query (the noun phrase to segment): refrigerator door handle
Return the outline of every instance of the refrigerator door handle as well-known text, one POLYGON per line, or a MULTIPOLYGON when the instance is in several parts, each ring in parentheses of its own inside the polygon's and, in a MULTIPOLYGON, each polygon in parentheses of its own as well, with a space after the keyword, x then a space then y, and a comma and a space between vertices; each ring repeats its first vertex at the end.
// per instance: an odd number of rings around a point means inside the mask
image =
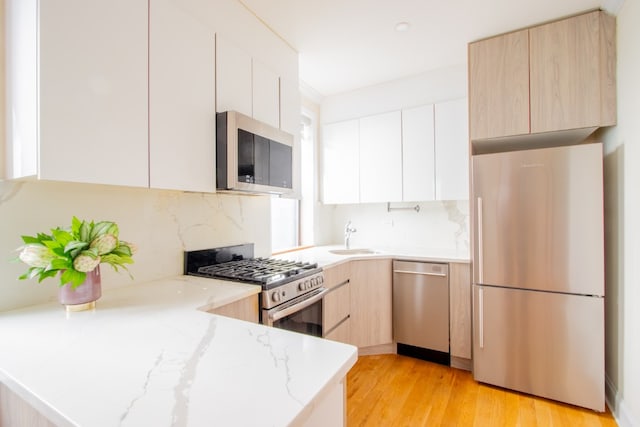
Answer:
POLYGON ((483 274, 483 202, 481 197, 477 197, 477 209, 478 233, 477 231, 478 239, 478 283, 484 283, 483 274))
POLYGON ((479 313, 478 326, 479 348, 482 349, 484 348, 484 310, 483 293, 483 289, 479 286, 478 293, 478 311, 479 313))

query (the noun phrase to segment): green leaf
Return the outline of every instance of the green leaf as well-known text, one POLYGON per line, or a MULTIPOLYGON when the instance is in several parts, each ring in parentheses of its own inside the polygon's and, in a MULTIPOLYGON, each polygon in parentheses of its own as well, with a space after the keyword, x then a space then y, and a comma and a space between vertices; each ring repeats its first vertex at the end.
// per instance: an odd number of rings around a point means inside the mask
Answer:
POLYGON ((84 242, 90 242, 89 236, 90 234, 90 225, 85 221, 83 221, 80 227, 78 235, 79 239, 84 242))
POLYGON ((72 268, 72 260, 68 258, 57 258, 53 260, 52 260, 47 270, 53 270, 51 271, 59 270, 63 270, 67 269, 72 268))
POLYGON ((54 240, 45 240, 41 242, 43 243, 42 244, 53 250, 57 249, 59 248, 63 250, 64 249, 62 245, 58 242, 54 240))
POLYGON ((94 225, 91 231, 89 240, 91 241, 95 239, 97 237, 103 234, 106 234, 111 226, 115 224, 114 223, 109 221, 101 221, 94 225))
POLYGON ((51 270, 47 271, 41 272, 38 281, 39 282, 41 282, 45 279, 50 277, 54 277, 57 273, 58 275, 58 270, 51 270))
POLYGON ((64 247, 65 246, 74 239, 72 234, 65 230, 64 230, 57 228, 52 230, 52 233, 53 237, 60 245, 64 247))
POLYGON ((71 231, 73 235, 79 235, 82 223, 76 216, 75 216, 72 217, 71 231))
POLYGON ((86 277, 86 273, 77 271, 73 269, 67 269, 61 274, 60 281, 60 286, 63 286, 68 283, 72 283, 71 284, 72 289, 74 289, 84 282, 86 277))
POLYGON ((27 244, 40 243, 40 239, 38 239, 37 237, 27 236, 23 236, 25 235, 21 236, 21 237, 24 243, 27 244))
POLYGON ((129 246, 125 245, 120 245, 114 249, 111 253, 116 255, 123 256, 131 256, 132 252, 129 246))
MULTIPOLYGON (((88 244, 90 243, 84 241, 72 240, 65 245, 64 250, 65 254, 78 249, 82 249, 90 245, 88 244)), ((72 257, 75 255, 71 255, 72 257)))

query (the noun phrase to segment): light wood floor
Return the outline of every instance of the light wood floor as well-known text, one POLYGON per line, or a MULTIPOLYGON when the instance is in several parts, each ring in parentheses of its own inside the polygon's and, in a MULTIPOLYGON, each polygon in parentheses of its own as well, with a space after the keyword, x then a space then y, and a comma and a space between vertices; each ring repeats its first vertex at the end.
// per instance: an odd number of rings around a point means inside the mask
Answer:
POLYGON ((552 426, 617 426, 616 422, 608 410, 603 414, 552 401, 477 383, 469 372, 398 355, 377 355, 373 356, 360 356, 356 364, 349 373, 347 379, 347 414, 349 427, 362 426, 552 426))

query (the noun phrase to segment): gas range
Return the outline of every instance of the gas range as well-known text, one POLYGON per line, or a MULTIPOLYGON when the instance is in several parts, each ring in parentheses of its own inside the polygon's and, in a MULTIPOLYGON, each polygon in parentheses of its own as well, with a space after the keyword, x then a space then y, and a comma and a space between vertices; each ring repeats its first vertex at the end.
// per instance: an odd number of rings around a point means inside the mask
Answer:
POLYGON ((270 258, 253 258, 253 243, 217 248, 185 252, 185 274, 259 285, 262 287, 261 304, 261 309, 269 309, 296 299, 300 299, 304 295, 316 292, 321 289, 324 281, 322 270, 316 264, 270 258))

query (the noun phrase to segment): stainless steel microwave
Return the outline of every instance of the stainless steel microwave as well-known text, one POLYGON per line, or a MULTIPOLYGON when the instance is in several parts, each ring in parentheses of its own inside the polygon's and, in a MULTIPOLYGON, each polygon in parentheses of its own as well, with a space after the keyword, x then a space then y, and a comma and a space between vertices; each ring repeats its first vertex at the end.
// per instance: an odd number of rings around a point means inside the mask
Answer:
POLYGON ((254 193, 265 193, 282 194, 292 191, 293 149, 294 137, 290 134, 235 111, 227 111, 216 114, 216 186, 219 191, 238 191, 254 193))

